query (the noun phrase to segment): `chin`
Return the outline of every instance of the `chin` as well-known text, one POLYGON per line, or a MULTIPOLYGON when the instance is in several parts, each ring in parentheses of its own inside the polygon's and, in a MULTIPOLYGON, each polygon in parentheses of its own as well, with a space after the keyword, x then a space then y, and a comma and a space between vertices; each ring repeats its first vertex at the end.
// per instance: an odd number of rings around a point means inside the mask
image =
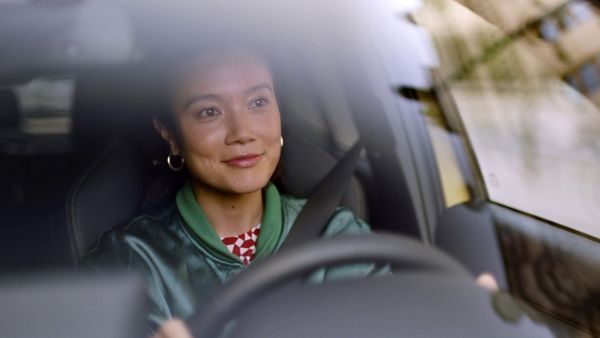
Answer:
POLYGON ((264 180, 257 181, 257 180, 238 182, 231 182, 230 186, 230 190, 232 193, 243 194, 251 193, 262 190, 268 183, 268 179, 264 180))
POLYGON ((274 170, 264 170, 264 168, 260 168, 260 170, 250 170, 242 172, 238 172, 235 174, 227 177, 226 184, 231 192, 241 194, 251 193, 262 190, 263 188, 267 186, 274 170))

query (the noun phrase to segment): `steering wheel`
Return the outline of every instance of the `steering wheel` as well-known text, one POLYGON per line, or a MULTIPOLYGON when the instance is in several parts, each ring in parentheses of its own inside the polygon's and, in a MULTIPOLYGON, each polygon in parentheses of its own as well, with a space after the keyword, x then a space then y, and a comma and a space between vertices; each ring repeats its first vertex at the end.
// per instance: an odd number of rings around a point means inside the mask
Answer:
POLYGON ((195 337, 200 338, 217 337, 226 323, 236 316, 242 309, 271 291, 288 283, 318 268, 337 265, 359 263, 388 263, 394 268, 420 270, 426 270, 451 274, 470 275, 468 271, 454 259, 441 251, 425 245, 418 241, 397 235, 372 235, 366 236, 344 236, 317 240, 308 244, 284 250, 264 260, 255 263, 221 288, 187 323, 195 337))

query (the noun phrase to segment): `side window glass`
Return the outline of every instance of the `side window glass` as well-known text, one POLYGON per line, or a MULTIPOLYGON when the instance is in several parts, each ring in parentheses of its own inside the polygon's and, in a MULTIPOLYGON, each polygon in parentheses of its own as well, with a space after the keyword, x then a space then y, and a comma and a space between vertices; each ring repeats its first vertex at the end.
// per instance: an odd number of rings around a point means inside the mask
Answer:
MULTIPOLYGON (((561 52, 570 42, 561 40, 561 48, 551 46, 546 42, 531 40, 536 28, 522 30, 509 36, 505 33, 515 24, 514 17, 495 16, 493 10, 485 20, 467 8, 453 1, 428 1, 422 10, 414 16, 431 33, 440 55, 440 74, 454 101, 476 161, 477 171, 491 201, 578 231, 600 239, 600 229, 597 225, 600 210, 600 111, 594 102, 600 89, 600 78, 595 62, 589 62, 587 51, 577 54, 575 47, 569 48, 570 58, 577 58, 582 61, 565 59, 561 52), (579 84, 586 89, 580 93, 563 80, 579 84)), ((589 36, 588 26, 578 25, 569 31, 570 39, 580 34, 582 40, 589 36)), ((544 18, 545 12, 537 9, 539 16, 550 23, 565 13, 558 11, 544 18)), ((554 26, 546 26, 541 22, 551 40, 556 34, 554 26)), ((536 8, 523 5, 523 11, 535 12, 536 8)), ((596 18, 598 25, 596 34, 600 34, 600 19, 596 18)), ((600 55, 600 44, 595 54, 600 55)))
POLYGON ((589 93, 593 92, 600 87, 600 78, 598 74, 598 69, 594 64, 588 63, 581 67, 580 71, 580 75, 585 85, 585 90, 589 93))
POLYGON ((543 20, 542 21, 539 27, 539 34, 541 38, 545 40, 550 42, 554 42, 558 40, 559 30, 556 20, 552 18, 547 19, 543 20))
POLYGON ((569 9, 571 13, 578 21, 583 22, 594 18, 594 14, 592 8, 590 8, 590 4, 584 1, 579 1, 570 4, 569 9))

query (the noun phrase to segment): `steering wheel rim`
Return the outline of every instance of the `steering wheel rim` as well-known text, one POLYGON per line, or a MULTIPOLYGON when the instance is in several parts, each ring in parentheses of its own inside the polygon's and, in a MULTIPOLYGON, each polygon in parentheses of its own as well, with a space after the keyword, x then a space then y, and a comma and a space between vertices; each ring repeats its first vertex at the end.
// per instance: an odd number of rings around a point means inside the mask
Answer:
POLYGON ((317 240, 304 245, 284 250, 262 261, 254 263, 251 267, 226 284, 207 301, 199 312, 186 321, 194 337, 201 338, 217 337, 226 323, 240 313, 242 309, 271 290, 278 288, 307 273, 323 267, 338 265, 360 263, 387 263, 396 268, 421 269, 460 275, 470 275, 467 269, 447 254, 432 247, 426 246, 416 240, 397 235, 385 234, 374 234, 366 236, 343 236, 317 240))

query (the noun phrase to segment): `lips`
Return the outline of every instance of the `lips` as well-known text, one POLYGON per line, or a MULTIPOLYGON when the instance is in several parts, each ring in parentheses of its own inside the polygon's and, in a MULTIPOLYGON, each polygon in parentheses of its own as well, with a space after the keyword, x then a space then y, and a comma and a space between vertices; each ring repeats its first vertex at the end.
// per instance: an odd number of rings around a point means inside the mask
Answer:
POLYGON ((223 161, 226 165, 236 168, 249 168, 253 167, 259 162, 262 157, 262 154, 245 154, 247 155, 242 155, 223 161))

